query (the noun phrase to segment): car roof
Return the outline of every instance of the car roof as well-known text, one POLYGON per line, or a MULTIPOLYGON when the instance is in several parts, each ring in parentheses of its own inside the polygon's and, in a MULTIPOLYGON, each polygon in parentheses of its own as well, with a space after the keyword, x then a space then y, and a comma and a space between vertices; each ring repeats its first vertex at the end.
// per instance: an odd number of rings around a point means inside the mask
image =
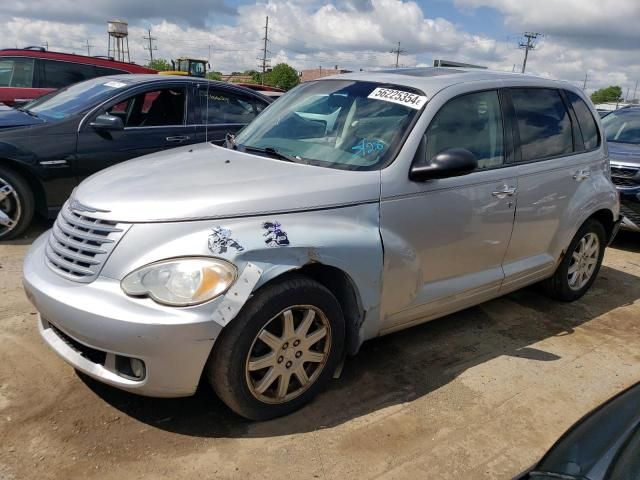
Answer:
POLYGON ((20 57, 44 59, 64 61, 73 63, 99 66, 132 72, 143 73, 154 73, 156 70, 131 62, 124 62, 116 60, 110 57, 98 56, 90 56, 45 50, 40 47, 0 49, 0 57, 20 57))
POLYGON ((268 102, 272 102, 273 98, 261 94, 261 92, 237 85, 232 83, 206 79, 198 77, 179 75, 138 74, 120 74, 118 75, 111 75, 93 78, 85 81, 87 82, 106 83, 106 82, 115 81, 123 83, 130 87, 132 86, 165 82, 195 82, 212 86, 217 86, 225 88, 230 88, 252 94, 254 96, 264 99, 268 102))
POLYGON ((415 88, 420 90, 430 97, 442 89, 455 84, 488 81, 515 80, 525 85, 530 85, 537 82, 542 86, 556 86, 572 90, 576 89, 571 83, 544 78, 533 75, 482 69, 451 67, 418 67, 416 68, 404 68, 370 71, 355 72, 325 77, 320 80, 340 79, 386 83, 415 88))

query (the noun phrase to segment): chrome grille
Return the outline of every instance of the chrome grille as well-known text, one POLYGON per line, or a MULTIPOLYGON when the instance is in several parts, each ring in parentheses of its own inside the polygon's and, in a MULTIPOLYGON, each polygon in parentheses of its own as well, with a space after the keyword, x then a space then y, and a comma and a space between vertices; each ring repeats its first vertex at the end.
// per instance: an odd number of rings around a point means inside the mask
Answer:
POLYGON ((631 208, 623 204, 621 206, 620 213, 625 217, 635 224, 635 225, 640 226, 640 212, 637 212, 631 208))
POLYGON ((615 166, 611 165, 611 172, 614 177, 615 176, 625 178, 631 178, 637 175, 640 170, 639 168, 629 167, 615 166))
POLYGON ((620 177, 616 176, 612 176, 612 181, 615 185, 627 187, 633 187, 638 186, 640 185, 640 181, 634 180, 630 178, 620 177))
POLYGON ((106 260, 117 243, 128 229, 130 225, 94 218, 84 214, 86 212, 73 211, 65 204, 58 216, 49 236, 46 252, 47 262, 50 267, 59 274, 67 278, 81 282, 91 282, 98 276, 106 260))

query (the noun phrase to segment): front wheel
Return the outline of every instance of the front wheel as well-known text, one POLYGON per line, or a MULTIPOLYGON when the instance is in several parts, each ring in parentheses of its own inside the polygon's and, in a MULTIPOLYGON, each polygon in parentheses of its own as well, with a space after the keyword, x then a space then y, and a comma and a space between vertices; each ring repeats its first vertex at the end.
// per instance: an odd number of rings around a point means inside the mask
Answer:
POLYGON ((588 220, 579 230, 573 239, 562 261, 551 278, 542 284, 549 295, 561 301, 574 301, 583 296, 595 280, 602 262, 606 245, 606 233, 601 223, 595 220, 588 220))
POLYGON ((251 298, 237 317, 223 330, 206 367, 206 374, 217 395, 236 413, 253 420, 264 420, 288 414, 298 409, 309 401, 326 386, 340 361, 343 349, 345 331, 343 315, 339 303, 330 291, 314 280, 301 276, 297 276, 265 286, 251 298))

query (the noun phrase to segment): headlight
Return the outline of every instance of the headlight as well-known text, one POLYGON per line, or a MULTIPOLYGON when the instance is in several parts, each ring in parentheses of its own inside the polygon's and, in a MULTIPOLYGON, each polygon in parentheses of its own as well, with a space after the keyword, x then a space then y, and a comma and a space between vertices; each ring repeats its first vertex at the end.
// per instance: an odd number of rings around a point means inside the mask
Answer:
POLYGON ((224 293, 232 285, 236 278, 237 270, 233 265, 223 260, 218 259, 193 257, 171 259, 158 262, 142 267, 128 274, 121 282, 121 287, 126 294, 133 296, 147 296, 159 303, 172 306, 188 306, 202 303, 210 300, 224 293))

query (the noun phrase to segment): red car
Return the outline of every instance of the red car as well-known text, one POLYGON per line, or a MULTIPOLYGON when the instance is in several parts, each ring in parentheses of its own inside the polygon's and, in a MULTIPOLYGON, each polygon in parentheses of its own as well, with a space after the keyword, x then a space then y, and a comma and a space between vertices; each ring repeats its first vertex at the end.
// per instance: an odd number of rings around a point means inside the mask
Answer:
POLYGON ((155 70, 131 63, 115 61, 106 57, 95 57, 47 51, 40 47, 29 47, 22 49, 8 49, 0 50, 0 103, 10 106, 21 104, 68 85, 96 77, 108 75, 134 73, 157 73, 155 70))

